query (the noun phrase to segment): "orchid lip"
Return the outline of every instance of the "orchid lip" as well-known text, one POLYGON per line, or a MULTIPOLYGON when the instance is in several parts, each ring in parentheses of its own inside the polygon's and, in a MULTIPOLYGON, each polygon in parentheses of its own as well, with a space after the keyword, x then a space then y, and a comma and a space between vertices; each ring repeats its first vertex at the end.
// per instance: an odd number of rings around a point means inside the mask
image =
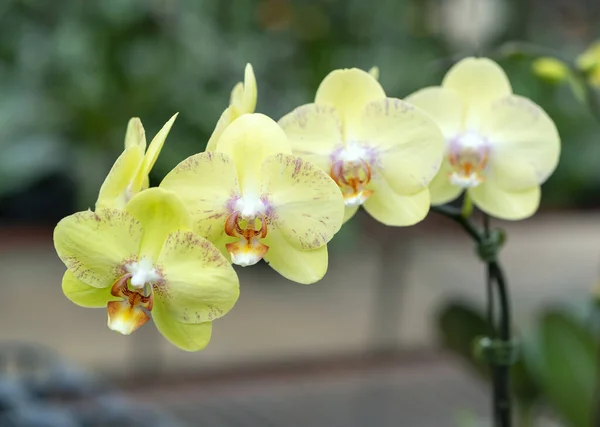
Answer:
POLYGON ((351 207, 361 205, 373 194, 373 190, 367 188, 371 179, 371 167, 366 161, 361 158, 356 161, 346 162, 342 160, 338 160, 331 165, 330 174, 331 178, 335 181, 343 194, 345 205, 351 207))
POLYGON ((464 188, 471 188, 480 185, 485 179, 484 173, 487 167, 490 151, 490 144, 486 138, 473 131, 468 131, 458 135, 449 141, 448 152, 448 159, 452 169, 448 176, 449 181, 454 185, 464 188))
POLYGON ((235 242, 226 244, 226 248, 231 257, 232 263, 242 266, 247 266, 254 265, 262 259, 270 248, 259 241, 265 238, 268 232, 267 219, 264 214, 257 217, 244 218, 242 213, 236 211, 229 215, 225 223, 225 231, 228 236, 240 238, 235 242), (256 230, 256 222, 260 221, 260 228, 256 230))
POLYGON ((152 291, 147 296, 135 290, 130 290, 129 287, 133 275, 129 272, 117 280, 111 287, 111 294, 122 299, 119 301, 111 301, 107 303, 108 321, 107 323, 109 328, 124 335, 129 335, 150 320, 150 315, 148 314, 152 309, 154 301, 152 291))

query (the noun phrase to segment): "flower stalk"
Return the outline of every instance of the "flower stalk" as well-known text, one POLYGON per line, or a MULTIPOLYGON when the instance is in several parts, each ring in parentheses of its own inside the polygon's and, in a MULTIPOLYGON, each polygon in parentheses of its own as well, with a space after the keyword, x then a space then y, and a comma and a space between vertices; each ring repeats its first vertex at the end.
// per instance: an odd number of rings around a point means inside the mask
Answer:
POLYGON ((489 336, 482 344, 482 354, 491 366, 492 374, 492 402, 495 427, 508 427, 512 426, 510 384, 510 366, 514 361, 515 351, 511 328, 511 309, 507 283, 500 263, 497 259, 497 254, 504 241, 504 233, 497 230, 490 230, 489 216, 483 215, 483 230, 478 228, 470 218, 471 209, 467 208, 469 201, 465 200, 463 208, 459 209, 444 205, 440 206, 432 206, 431 210, 445 216, 460 225, 475 242, 479 256, 486 265, 487 287, 487 317, 489 325, 489 336), (496 307, 495 300, 496 294, 498 298, 498 307, 496 307), (496 321, 496 308, 498 308, 498 318, 496 321))

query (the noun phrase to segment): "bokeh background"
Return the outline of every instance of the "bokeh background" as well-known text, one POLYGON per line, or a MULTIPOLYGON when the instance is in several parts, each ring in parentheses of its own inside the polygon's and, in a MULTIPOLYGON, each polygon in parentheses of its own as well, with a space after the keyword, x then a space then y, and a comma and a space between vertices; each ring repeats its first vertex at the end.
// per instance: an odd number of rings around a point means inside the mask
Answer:
POLYGON ((507 229, 510 238, 501 258, 508 273, 519 336, 529 343, 541 334, 542 349, 549 352, 541 368, 518 366, 528 373, 517 380, 523 412, 531 412, 541 425, 587 426, 598 362, 596 355, 598 330, 593 328, 593 289, 600 267, 600 116, 593 110, 599 91, 583 72, 565 79, 534 71, 537 56, 557 56, 571 63, 600 36, 600 3, 592 0, 142 0, 6 0, 0 1, 0 416, 1 425, 110 426, 114 425, 219 426, 466 426, 489 421, 488 384, 469 359, 466 342, 477 332, 484 301, 483 266, 475 259, 472 244, 453 224, 432 214, 419 226, 388 230, 360 214, 331 242, 329 275, 321 282, 309 287, 288 282, 263 265, 240 271, 242 295, 234 311, 216 323, 212 342, 205 351, 189 355, 170 346, 149 323, 129 338, 108 331, 104 311, 79 308, 65 299, 59 286, 64 268, 52 250, 52 228, 63 216, 92 207, 102 180, 121 151, 128 118, 141 117, 150 138, 175 111, 180 113, 150 178, 153 185, 186 156, 202 151, 248 61, 253 65, 258 83, 258 111, 277 119, 299 105, 312 101, 319 82, 334 68, 379 66, 380 80, 388 95, 401 98, 424 86, 438 84, 451 63, 467 55, 491 56, 505 68, 517 93, 538 102, 556 122, 564 144, 559 167, 543 188, 543 206, 536 217, 519 223, 495 223, 507 229), (559 365, 560 377, 543 377, 559 365))

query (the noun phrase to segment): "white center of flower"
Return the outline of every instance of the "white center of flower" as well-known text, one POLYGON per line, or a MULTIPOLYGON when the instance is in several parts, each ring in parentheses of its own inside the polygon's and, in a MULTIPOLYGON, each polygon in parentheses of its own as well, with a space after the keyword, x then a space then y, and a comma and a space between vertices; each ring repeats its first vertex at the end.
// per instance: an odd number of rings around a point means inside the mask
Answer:
POLYGON ((360 162, 361 160, 366 158, 366 150, 362 147, 354 143, 350 143, 340 151, 338 159, 349 163, 360 162))
POLYGON ((151 260, 147 258, 143 258, 137 262, 132 262, 126 265, 126 270, 133 275, 131 278, 130 283, 133 287, 142 288, 148 283, 154 282, 160 279, 160 276, 156 270, 153 266, 151 260))
POLYGON ((487 163, 490 151, 490 145, 487 139, 478 133, 472 131, 468 131, 458 135, 449 141, 448 150, 448 158, 453 170, 449 175, 449 179, 452 184, 464 188, 469 188, 477 186, 484 181, 484 173, 487 163))
POLYGON ((253 219, 265 214, 266 210, 266 206, 260 198, 253 196, 246 196, 246 195, 239 199, 235 203, 234 210, 240 213, 241 217, 244 219, 253 219))
POLYGON ((231 260, 232 258, 232 263, 243 267, 255 265, 257 263, 263 258, 263 254, 256 251, 247 250, 249 251, 240 251, 236 253, 230 252, 231 260))

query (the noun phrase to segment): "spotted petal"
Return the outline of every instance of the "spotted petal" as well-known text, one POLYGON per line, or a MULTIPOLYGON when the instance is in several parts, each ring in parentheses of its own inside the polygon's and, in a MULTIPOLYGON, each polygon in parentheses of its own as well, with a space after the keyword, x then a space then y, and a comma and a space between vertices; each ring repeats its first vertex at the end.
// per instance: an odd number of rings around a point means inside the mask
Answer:
POLYGON ((152 188, 135 195, 127 205, 125 209, 135 217, 142 225, 144 230, 142 240, 139 251, 140 258, 148 258, 152 260, 156 260, 167 237, 171 232, 182 229, 191 229, 191 219, 186 207, 183 202, 175 193, 162 188, 152 188))
POLYGON ((262 182, 261 195, 268 201, 268 205, 272 218, 272 227, 280 231, 287 241, 296 248, 305 250, 317 248, 326 244, 341 227, 344 215, 344 201, 337 185, 328 175, 313 165, 295 156, 279 154, 267 159, 262 166, 262 182))
POLYGON ((169 316, 180 322, 187 323, 201 323, 215 320, 226 314, 235 304, 239 295, 239 281, 233 268, 217 249, 207 240, 189 231, 177 231, 169 235, 159 257, 158 264, 163 276, 164 280, 153 285, 156 305, 162 304, 169 316))
POLYGON ((180 196, 189 210, 192 217, 194 231, 214 243, 224 238, 224 225, 227 217, 231 212, 231 206, 241 195, 234 163, 227 155, 217 152, 206 152, 191 156, 175 167, 163 180, 159 187, 173 191, 180 196))
POLYGON ((193 352, 202 350, 207 346, 211 338, 212 332, 212 322, 207 322, 195 324, 182 323, 173 318, 166 306, 158 304, 153 307, 152 314, 152 318, 157 328, 162 335, 174 345, 185 351, 193 352))
POLYGON ((264 257, 265 261, 276 271, 284 277, 292 281, 303 284, 312 284, 322 279, 327 271, 328 265, 328 253, 326 245, 316 249, 310 250, 301 250, 287 240, 282 233, 277 230, 272 230, 262 242, 269 246, 269 250, 264 257))
POLYGON ((373 158, 371 166, 374 174, 379 175, 378 180, 385 180, 390 188, 399 195, 408 195, 416 193, 427 187, 438 171, 443 157, 445 144, 443 136, 439 128, 429 116, 421 110, 399 99, 385 98, 369 103, 365 108, 361 123, 360 134, 360 141, 368 141, 373 158))
POLYGON ((558 132, 552 120, 539 106, 527 99, 519 96, 510 96, 495 102, 484 119, 482 126, 482 134, 489 138, 492 145, 492 151, 489 161, 489 173, 501 188, 511 191, 528 189, 544 182, 555 169, 558 163, 560 152, 560 140, 558 132))
POLYGON ((351 69, 342 69, 332 71, 321 83, 316 93, 315 103, 320 104, 334 106, 340 115, 344 126, 344 136, 346 141, 350 141, 354 139, 357 133, 364 107, 370 102, 385 98, 385 93, 383 89, 376 79, 368 73, 359 69, 353 68, 351 69))
POLYGON ((289 138, 293 154, 299 156, 328 173, 331 165, 331 156, 335 149, 343 145, 342 136, 342 126, 341 119, 336 110, 333 106, 313 104, 306 104, 296 109, 279 120, 279 124, 289 138))
POLYGON ((104 288, 99 288, 88 285, 75 277, 73 273, 68 269, 63 276, 62 285, 63 292, 68 299, 74 303, 82 307, 93 308, 99 308, 106 307, 108 302, 120 300, 118 297, 114 297, 111 293, 111 284, 104 288))
POLYGON ((75 213, 61 220, 57 225, 54 231, 54 245, 59 257, 76 278, 91 286, 102 288, 112 285, 116 279, 123 273, 122 267, 125 262, 137 257, 143 231, 142 226, 132 215, 125 211, 113 209, 102 209, 95 212, 87 211, 75 213))
POLYGON ((235 166, 242 191, 245 195, 255 193, 259 190, 259 176, 262 163, 269 156, 279 153, 291 154, 291 148, 289 140, 283 130, 270 118, 261 114, 247 114, 240 117, 227 127, 219 140, 216 151, 226 154, 232 159, 235 166))

